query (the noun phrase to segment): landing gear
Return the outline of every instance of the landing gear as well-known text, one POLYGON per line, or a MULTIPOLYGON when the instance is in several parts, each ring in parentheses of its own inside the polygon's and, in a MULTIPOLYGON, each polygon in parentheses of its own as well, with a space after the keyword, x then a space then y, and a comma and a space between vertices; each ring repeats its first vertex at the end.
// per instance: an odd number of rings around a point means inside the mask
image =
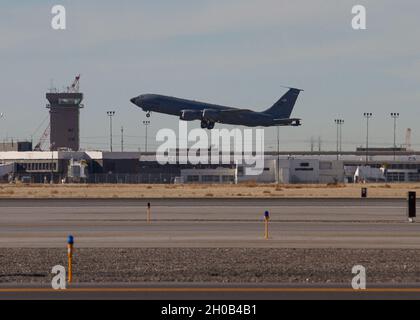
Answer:
POLYGON ((214 128, 215 124, 214 122, 206 121, 207 120, 202 120, 201 123, 201 128, 203 129, 208 128, 206 129, 212 130, 214 128))
POLYGON ((149 118, 150 118, 151 115, 149 110, 146 114, 146 117, 149 118))

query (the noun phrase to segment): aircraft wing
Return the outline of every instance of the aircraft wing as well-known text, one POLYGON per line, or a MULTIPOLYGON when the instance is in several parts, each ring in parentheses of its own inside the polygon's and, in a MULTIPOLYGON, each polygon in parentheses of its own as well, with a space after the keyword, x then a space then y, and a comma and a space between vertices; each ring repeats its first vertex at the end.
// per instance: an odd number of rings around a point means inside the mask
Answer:
POLYGON ((209 120, 216 122, 220 122, 227 121, 230 119, 234 119, 235 121, 239 120, 243 120, 244 121, 248 119, 254 115, 255 113, 254 111, 245 109, 235 109, 217 110, 213 110, 209 109, 211 110, 204 110, 203 113, 203 117, 204 117, 209 120))
POLYGON ((245 109, 232 109, 230 110, 224 110, 220 112, 220 116, 225 118, 232 118, 232 117, 237 120, 246 120, 255 115, 255 112, 251 110, 245 109))
POLYGON ((251 113, 255 113, 254 111, 247 109, 229 109, 227 110, 221 110, 220 113, 225 114, 238 114, 245 113, 243 114, 248 113, 246 114, 251 113))

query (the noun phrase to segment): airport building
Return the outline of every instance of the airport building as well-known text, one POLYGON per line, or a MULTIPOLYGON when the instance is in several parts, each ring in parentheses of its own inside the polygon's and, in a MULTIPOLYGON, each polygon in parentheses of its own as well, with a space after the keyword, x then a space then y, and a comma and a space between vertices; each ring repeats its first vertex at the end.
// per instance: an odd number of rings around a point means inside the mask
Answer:
POLYGON ((263 167, 260 174, 254 175, 247 172, 247 168, 253 167, 249 165, 234 165, 230 168, 202 169, 198 169, 181 170, 181 175, 183 183, 239 183, 252 181, 258 183, 280 183, 284 184, 303 183, 335 183, 344 182, 344 169, 342 161, 321 161, 318 159, 282 159, 278 160, 271 156, 266 156, 263 167))
POLYGON ((20 181, 34 183, 57 182, 81 182, 104 183, 116 183, 122 181, 120 176, 133 175, 138 174, 140 166, 139 160, 140 156, 138 152, 115 152, 89 151, 46 151, 12 152, 0 152, 0 168, 3 167, 0 178, 4 181, 20 181))
POLYGON ((337 156, 330 153, 318 154, 297 153, 276 155, 272 153, 267 153, 260 174, 254 175, 247 170, 252 165, 238 164, 232 154, 230 162, 222 164, 222 157, 219 165, 213 164, 201 164, 197 165, 173 163, 169 164, 159 164, 154 153, 87 151, 6 151, 0 153, 0 179, 4 182, 19 181, 36 183, 55 182, 118 183, 240 183, 250 181, 254 181, 258 183, 315 184, 367 182, 386 182, 390 183, 405 182, 420 182, 420 155, 415 154, 399 156, 394 161, 391 155, 370 155, 367 163, 365 157, 355 154, 341 155, 337 161, 337 156))
POLYGON ((27 141, 19 141, 17 142, 12 141, 8 142, 1 142, 0 145, 0 152, 14 151, 19 152, 28 151, 32 151, 32 143, 27 141))

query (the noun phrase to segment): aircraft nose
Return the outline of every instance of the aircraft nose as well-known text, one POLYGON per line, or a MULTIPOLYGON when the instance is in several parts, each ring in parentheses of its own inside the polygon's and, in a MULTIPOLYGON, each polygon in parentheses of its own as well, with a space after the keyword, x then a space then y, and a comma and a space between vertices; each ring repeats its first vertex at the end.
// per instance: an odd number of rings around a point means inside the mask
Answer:
POLYGON ((129 100, 134 104, 136 104, 137 97, 135 97, 131 99, 129 100))

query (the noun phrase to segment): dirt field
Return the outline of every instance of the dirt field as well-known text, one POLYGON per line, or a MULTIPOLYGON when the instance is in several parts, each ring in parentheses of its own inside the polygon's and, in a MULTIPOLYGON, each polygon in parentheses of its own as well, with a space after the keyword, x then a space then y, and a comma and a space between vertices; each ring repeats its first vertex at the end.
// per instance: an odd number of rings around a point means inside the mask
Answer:
MULTIPOLYGON (((76 249, 74 259, 74 282, 160 282, 205 282, 224 283, 228 282, 269 283, 343 283, 350 285, 353 276, 351 270, 354 265, 361 264, 366 268, 369 283, 418 283, 420 279, 420 255, 418 250, 377 250, 355 249, 220 249, 169 248, 128 249, 84 249, 76 249)), ((0 249, 0 259, 6 263, 0 264, 0 283, 51 283, 51 267, 57 264, 66 265, 66 248, 62 249, 0 249)))
POLYGON ((255 183, 247 183, 235 185, 124 185, 120 184, 104 185, 85 185, 81 184, 67 185, 0 185, 0 198, 213 198, 251 198, 255 197, 262 198, 360 198, 361 188, 368 187, 368 198, 407 198, 407 192, 420 190, 420 184, 377 184, 321 185, 259 185, 255 183))

